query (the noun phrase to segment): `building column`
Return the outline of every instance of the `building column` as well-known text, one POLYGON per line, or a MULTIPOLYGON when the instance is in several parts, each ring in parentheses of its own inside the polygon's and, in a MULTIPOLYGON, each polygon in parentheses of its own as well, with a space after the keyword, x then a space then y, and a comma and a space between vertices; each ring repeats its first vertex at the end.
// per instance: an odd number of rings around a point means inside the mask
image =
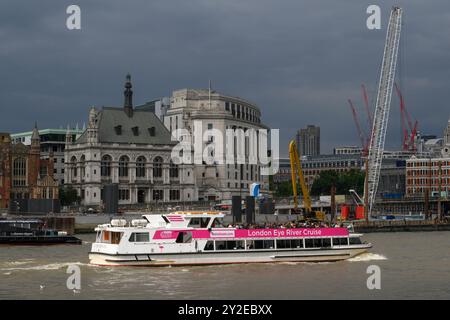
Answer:
POLYGON ((163 164, 162 167, 163 183, 164 184, 170 184, 169 167, 169 165, 167 164, 163 164))

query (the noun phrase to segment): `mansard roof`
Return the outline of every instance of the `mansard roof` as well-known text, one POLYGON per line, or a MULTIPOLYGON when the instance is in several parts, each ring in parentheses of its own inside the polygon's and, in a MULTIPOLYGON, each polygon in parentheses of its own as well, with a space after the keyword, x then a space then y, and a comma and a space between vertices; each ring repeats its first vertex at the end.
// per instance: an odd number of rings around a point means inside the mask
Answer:
MULTIPOLYGON (((98 143, 136 144, 169 145, 175 145, 177 141, 172 141, 171 134, 158 117, 153 112, 142 110, 138 110, 134 109, 130 116, 121 108, 103 107, 98 116, 98 143)), ((87 129, 75 143, 87 143, 87 129)))

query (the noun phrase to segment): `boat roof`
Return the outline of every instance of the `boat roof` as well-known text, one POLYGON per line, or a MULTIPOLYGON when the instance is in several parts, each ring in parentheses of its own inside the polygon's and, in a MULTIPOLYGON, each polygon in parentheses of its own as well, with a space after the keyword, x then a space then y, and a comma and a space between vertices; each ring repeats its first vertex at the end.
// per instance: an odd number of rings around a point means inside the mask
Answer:
POLYGON ((223 215, 223 213, 219 211, 174 211, 176 212, 171 212, 163 215, 171 215, 175 214, 182 215, 215 215, 215 216, 219 215, 223 215))

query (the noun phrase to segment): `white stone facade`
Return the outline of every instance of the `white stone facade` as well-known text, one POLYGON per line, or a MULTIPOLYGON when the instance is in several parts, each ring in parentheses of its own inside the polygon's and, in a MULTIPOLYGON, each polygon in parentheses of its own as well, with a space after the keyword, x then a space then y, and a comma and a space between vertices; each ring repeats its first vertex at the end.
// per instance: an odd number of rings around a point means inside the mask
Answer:
MULTIPOLYGON (((201 125, 201 134, 210 129, 217 129, 225 138, 225 130, 230 129, 241 129, 245 130, 252 129, 269 129, 261 123, 261 112, 257 106, 243 99, 224 95, 213 91, 207 90, 182 89, 173 92, 170 107, 164 119, 165 126, 172 132, 178 129, 186 129, 192 137, 198 128, 194 127, 201 125)), ((249 186, 253 183, 261 183, 261 193, 269 194, 269 177, 261 174, 261 166, 257 164, 250 164, 248 159, 249 149, 256 146, 249 145, 249 139, 245 139, 245 164, 195 164, 195 177, 199 200, 213 200, 217 201, 231 199, 231 195, 238 195, 245 196, 249 194, 249 186)), ((211 140, 202 141, 202 150, 210 144, 216 142, 213 137, 211 140)))
MULTIPOLYGON (((99 114, 105 110, 98 112, 92 108, 89 117, 89 125, 83 136, 75 142, 67 141, 65 153, 65 178, 66 186, 71 186, 77 190, 82 199, 82 204, 88 206, 100 206, 102 202, 102 188, 107 184, 118 184, 119 192, 119 205, 129 205, 168 202, 189 202, 198 200, 198 195, 195 186, 195 180, 194 169, 192 165, 171 165, 171 151, 174 144, 147 144, 102 142, 99 133, 99 114)), ((146 133, 143 127, 141 132, 146 133)), ((71 135, 67 134, 69 140, 71 135)))

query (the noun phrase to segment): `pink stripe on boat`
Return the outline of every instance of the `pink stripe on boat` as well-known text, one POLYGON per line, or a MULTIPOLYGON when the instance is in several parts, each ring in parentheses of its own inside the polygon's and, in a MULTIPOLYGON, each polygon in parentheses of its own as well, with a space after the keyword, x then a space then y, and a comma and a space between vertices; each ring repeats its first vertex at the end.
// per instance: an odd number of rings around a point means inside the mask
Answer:
POLYGON ((183 231, 187 232, 191 232, 194 239, 221 239, 228 238, 226 239, 234 238, 238 239, 253 238, 293 238, 316 237, 324 237, 345 236, 349 235, 348 229, 344 228, 296 228, 274 229, 245 229, 223 228, 225 229, 201 230, 157 230, 152 239, 176 239, 179 233, 183 231))

